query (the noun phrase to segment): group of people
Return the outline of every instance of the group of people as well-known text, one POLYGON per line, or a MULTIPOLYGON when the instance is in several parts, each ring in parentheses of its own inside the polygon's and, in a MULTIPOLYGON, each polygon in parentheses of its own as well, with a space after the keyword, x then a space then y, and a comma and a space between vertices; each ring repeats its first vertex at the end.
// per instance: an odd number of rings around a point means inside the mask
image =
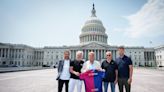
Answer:
MULTIPOLYGON (((110 84, 111 90, 111 92, 115 92, 115 85, 118 83, 119 92, 123 92, 125 86, 125 88, 126 92, 130 92, 131 88, 132 78, 133 71, 133 67, 131 59, 127 56, 125 54, 124 46, 123 48, 122 46, 118 48, 119 56, 115 61, 112 58, 112 53, 109 51, 106 52, 106 58, 104 61, 100 62, 96 61, 94 58, 94 52, 89 52, 88 57, 88 61, 83 61, 83 52, 81 51, 77 51, 76 54, 76 59, 74 60, 69 59, 70 53, 69 51, 65 51, 64 54, 64 59, 59 61, 58 70, 58 74, 57 78, 58 82, 58 92, 62 92, 63 86, 65 83, 65 92, 74 92, 74 89, 76 85, 77 87, 77 92, 81 92, 82 88, 82 75, 88 71, 93 70, 101 71, 104 72, 104 77, 103 75, 102 81, 97 81, 96 84, 102 84, 103 82, 104 92, 108 92, 108 84, 110 84)), ((102 90, 96 90, 92 92, 102 92, 102 90)), ((88 91, 86 88, 86 92, 91 92, 93 91, 88 91)), ((86 84, 85 82, 85 85, 93 85, 91 84, 86 84)), ((102 74, 101 72, 100 74, 102 74)))

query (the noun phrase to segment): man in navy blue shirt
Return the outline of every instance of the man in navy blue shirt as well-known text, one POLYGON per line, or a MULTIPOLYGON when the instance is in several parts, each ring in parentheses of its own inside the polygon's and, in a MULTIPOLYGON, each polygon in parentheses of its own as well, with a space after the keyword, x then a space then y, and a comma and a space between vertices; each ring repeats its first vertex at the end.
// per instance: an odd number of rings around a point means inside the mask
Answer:
POLYGON ((122 46, 118 48, 119 56, 116 60, 116 62, 118 66, 118 81, 119 91, 122 92, 123 92, 123 88, 125 85, 126 92, 130 92, 131 88, 132 77, 133 71, 133 67, 132 63, 131 58, 127 57, 124 53, 125 53, 124 47, 122 46))

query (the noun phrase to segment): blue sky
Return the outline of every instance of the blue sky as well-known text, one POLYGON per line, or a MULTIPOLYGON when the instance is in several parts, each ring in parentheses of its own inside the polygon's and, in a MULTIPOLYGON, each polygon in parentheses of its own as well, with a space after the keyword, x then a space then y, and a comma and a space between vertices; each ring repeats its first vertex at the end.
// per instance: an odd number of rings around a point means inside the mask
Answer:
POLYGON ((35 47, 53 46, 72 45, 79 45, 79 36, 81 33, 81 29, 87 19, 91 16, 92 4, 95 3, 96 14, 98 18, 102 21, 105 28, 106 28, 106 32, 108 36, 108 44, 111 45, 139 46, 149 47, 156 46, 164 44, 164 0, 0 0, 0 42, 6 43, 23 44, 29 45, 35 47))

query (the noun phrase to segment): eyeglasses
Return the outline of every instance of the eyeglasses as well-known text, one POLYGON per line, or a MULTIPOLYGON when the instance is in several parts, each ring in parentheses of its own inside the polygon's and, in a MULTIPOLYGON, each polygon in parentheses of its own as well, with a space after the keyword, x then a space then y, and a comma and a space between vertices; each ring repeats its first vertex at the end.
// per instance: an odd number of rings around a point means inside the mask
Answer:
POLYGON ((112 55, 108 55, 106 56, 110 56, 112 55))

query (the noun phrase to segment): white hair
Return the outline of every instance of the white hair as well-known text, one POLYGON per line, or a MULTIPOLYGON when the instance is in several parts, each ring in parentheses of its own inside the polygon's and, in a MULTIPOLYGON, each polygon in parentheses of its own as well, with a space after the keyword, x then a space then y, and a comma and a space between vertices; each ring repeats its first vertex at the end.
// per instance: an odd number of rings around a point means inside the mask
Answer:
POLYGON ((93 54, 93 55, 96 54, 92 51, 88 53, 90 54, 88 55, 93 54))
POLYGON ((112 52, 111 51, 107 51, 106 54, 107 56, 108 54, 112 55, 112 52))
POLYGON ((77 51, 76 53, 76 57, 78 54, 82 54, 83 57, 83 52, 81 51, 77 51))

